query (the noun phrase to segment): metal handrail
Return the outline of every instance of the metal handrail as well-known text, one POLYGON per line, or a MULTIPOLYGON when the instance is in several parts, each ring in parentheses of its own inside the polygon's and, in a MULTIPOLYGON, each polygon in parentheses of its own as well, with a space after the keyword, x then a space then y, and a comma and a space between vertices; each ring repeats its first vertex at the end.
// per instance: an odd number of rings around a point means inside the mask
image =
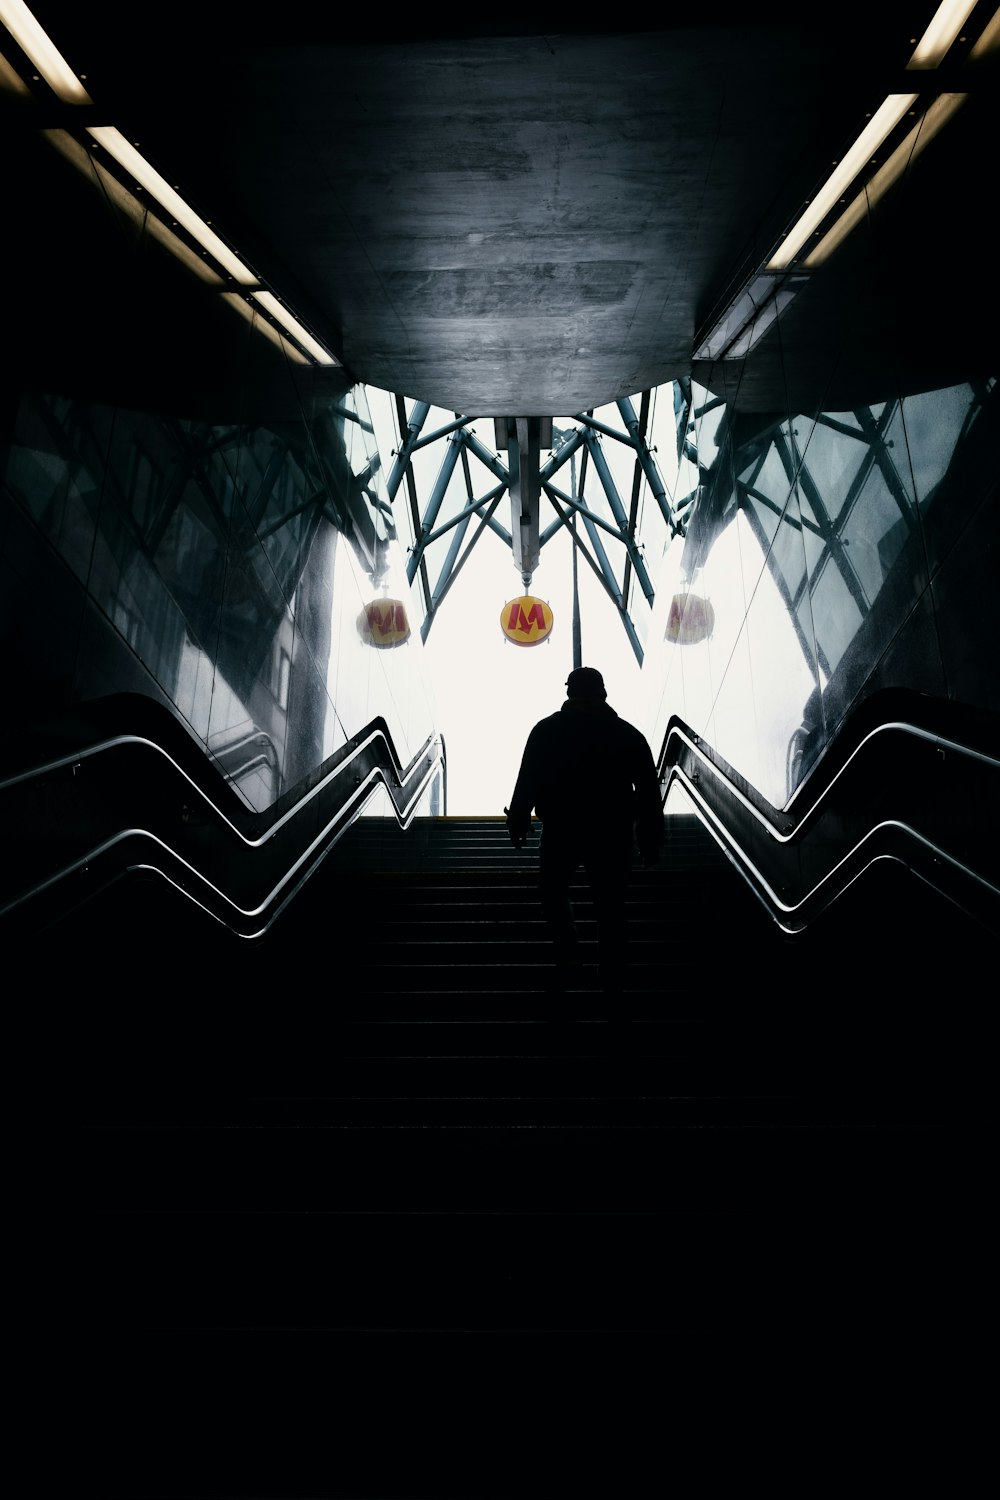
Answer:
MULTIPOLYGON (((265 933, 381 785, 387 792, 399 827, 408 827, 436 774, 444 774, 445 754, 442 738, 432 733, 407 765, 402 764, 387 726, 377 720, 339 752, 333 767, 261 831, 248 831, 188 773, 175 757, 149 737, 120 733, 0 780, 0 796, 123 748, 154 754, 227 843, 218 862, 224 867, 241 854, 268 855, 261 866, 264 890, 254 902, 241 901, 208 867, 211 861, 203 858, 200 867, 168 837, 148 826, 119 827, 30 883, 0 906, 0 921, 29 911, 33 903, 67 889, 74 877, 109 872, 100 885, 137 872, 161 876, 203 910, 242 937, 255 938, 265 933), (289 851, 267 849, 282 834, 294 833, 296 827, 305 830, 302 841, 289 851), (328 814, 321 804, 340 788, 348 788, 328 814), (280 869, 273 870, 274 856, 281 859, 280 869)), ((220 793, 231 791, 220 779, 220 793)))
MULTIPOLYGON (((868 819, 854 803, 856 829, 846 832, 821 872, 788 893, 799 866, 788 857, 793 846, 806 845, 820 818, 829 810, 849 771, 860 772, 875 745, 887 734, 901 734, 922 745, 965 758, 968 763, 1000 777, 1000 755, 895 716, 865 732, 833 773, 806 779, 783 809, 773 808, 751 790, 744 791, 729 770, 686 725, 674 719, 668 728, 659 765, 665 806, 672 793, 681 792, 717 844, 777 925, 788 934, 801 932, 867 870, 884 859, 899 862, 977 920, 1000 930, 1000 869, 977 868, 967 855, 945 846, 908 816, 880 816, 868 819), (780 882, 765 867, 767 854, 783 863, 780 882), (747 832, 757 828, 757 842, 747 832)), ((990 844, 996 857, 998 826, 990 844)), ((1000 806, 999 785, 995 805, 1000 806)))

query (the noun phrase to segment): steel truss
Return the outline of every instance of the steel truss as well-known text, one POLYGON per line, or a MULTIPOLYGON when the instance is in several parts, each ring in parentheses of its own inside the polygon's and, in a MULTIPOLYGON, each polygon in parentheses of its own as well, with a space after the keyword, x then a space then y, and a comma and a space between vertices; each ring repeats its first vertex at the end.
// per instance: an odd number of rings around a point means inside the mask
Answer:
POLYGON ((643 490, 653 498, 670 538, 683 533, 684 512, 675 505, 657 465, 648 432, 653 391, 642 392, 638 414, 631 398, 616 402, 621 428, 597 419, 592 412, 568 418, 566 428, 554 427, 552 418, 526 417, 492 418, 494 447, 489 449, 474 431, 475 416, 456 415, 453 421, 425 432, 431 407, 415 401, 407 414, 402 398, 395 397, 400 443, 385 485, 390 506, 404 489, 413 541, 408 550, 407 573, 409 584, 417 583, 426 608, 420 634, 425 641, 447 595, 481 537, 489 531, 509 548, 527 593, 544 547, 565 527, 571 538, 575 556, 591 569, 615 607, 639 663, 644 652, 629 609, 636 589, 649 607, 655 595, 637 532, 643 490), (621 445, 631 453, 631 482, 624 496, 613 474, 602 442, 606 439, 621 445), (442 453, 428 492, 421 495, 414 465, 415 454, 435 443, 442 453), (460 464, 465 503, 443 517, 442 508, 460 464), (451 535, 447 553, 432 582, 427 550, 445 535, 451 535), (505 497, 509 502, 509 528, 497 514, 505 497), (618 572, 607 547, 613 543, 618 550, 618 572))

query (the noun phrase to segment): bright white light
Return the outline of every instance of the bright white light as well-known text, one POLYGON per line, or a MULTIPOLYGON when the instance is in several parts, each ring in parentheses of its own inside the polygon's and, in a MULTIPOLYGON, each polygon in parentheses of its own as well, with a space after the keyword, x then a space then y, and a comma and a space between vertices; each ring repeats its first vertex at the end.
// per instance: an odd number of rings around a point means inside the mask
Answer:
POLYGON ((943 0, 919 42, 907 65, 909 70, 932 69, 939 65, 960 33, 978 0, 943 0))
MULTIPOLYGON (((454 816, 501 816, 511 797, 526 737, 537 720, 560 709, 566 697, 565 681, 573 665, 572 555, 570 534, 564 528, 545 544, 529 590, 553 609, 554 627, 548 639, 527 649, 507 641, 499 627, 502 605, 525 592, 510 548, 491 532, 481 536, 446 597, 430 631, 423 652, 447 752, 447 814, 454 816)), ((604 676, 610 705, 646 734, 647 686, 616 609, 590 570, 582 561, 579 568, 582 628, 582 664, 596 667, 604 676)), ((391 396, 369 387, 366 394, 380 451, 386 455, 399 446, 391 396)), ((442 455, 432 442, 413 455, 418 491, 424 498, 430 494, 442 455)), ((672 405, 664 400, 665 453, 672 444, 672 405)), ((449 413, 432 411, 425 430, 431 432, 446 424, 449 413)), ((436 585, 440 556, 428 565, 432 588, 436 585)), ((547 501, 542 500, 543 525, 553 518, 547 501)), ((394 500, 397 513, 405 503, 403 487, 394 500)), ((556 426, 572 426, 573 418, 556 418, 556 426)), ((619 551, 613 542, 606 547, 616 563, 619 551)), ((569 487, 565 473, 556 479, 569 487)))
POLYGON ((810 270, 823 263, 836 248, 902 176, 916 158, 967 98, 966 94, 945 94, 937 97, 914 128, 833 225, 824 237, 802 262, 803 267, 810 270))
MULTIPOLYGON (((256 287, 260 280, 180 196, 125 137, 115 127, 88 127, 88 133, 210 256, 242 286, 256 287)), ((22 49, 60 98, 70 103, 91 105, 93 101, 22 0, 0 0, 0 17, 22 49)), ((257 299, 318 362, 325 365, 338 365, 338 361, 314 339, 270 293, 256 292, 257 299)))
POLYGON ((778 251, 768 263, 766 269, 772 271, 787 267, 809 237, 832 209, 855 178, 918 98, 916 94, 893 94, 887 98, 815 197, 806 211, 789 232, 778 251))
POLYGON ((233 292, 222 293, 222 300, 242 317, 251 324, 254 330, 264 336, 284 353, 287 358, 296 364, 308 364, 306 356, 292 344, 287 341, 270 323, 256 315, 251 305, 242 294, 233 292))
POLYGON ((305 330, 272 293, 258 290, 251 295, 320 363, 326 365, 339 365, 338 361, 305 330))
POLYGON ((89 105, 93 102, 77 77, 22 0, 0 0, 0 18, 45 81, 64 102, 76 105, 89 105))
POLYGON ((88 132, 181 226, 226 270, 242 285, 257 285, 258 278, 233 253, 119 131, 113 127, 88 127, 88 132))
MULTIPOLYGON (((573 665, 571 551, 565 531, 546 544, 531 586, 532 594, 545 600, 554 612, 552 636, 528 649, 505 640, 498 621, 503 604, 523 592, 510 550, 492 535, 482 537, 443 605, 428 637, 424 657, 433 685, 448 756, 448 814, 458 816, 501 816, 511 796, 527 734, 537 719, 560 710, 566 696, 565 681, 573 665)), ((580 568, 582 660, 603 673, 611 707, 642 729, 641 671, 616 612, 588 568, 580 568)))

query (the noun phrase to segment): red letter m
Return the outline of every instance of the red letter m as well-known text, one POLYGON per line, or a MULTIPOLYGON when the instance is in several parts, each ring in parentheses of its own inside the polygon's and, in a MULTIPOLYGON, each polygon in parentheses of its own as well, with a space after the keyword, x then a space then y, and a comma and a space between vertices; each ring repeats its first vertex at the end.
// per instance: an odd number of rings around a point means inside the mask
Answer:
POLYGON ((512 603, 508 621, 508 630, 519 630, 525 633, 530 633, 531 625, 537 625, 540 631, 544 631, 546 627, 542 606, 538 601, 534 602, 526 617, 521 601, 515 599, 512 603))
POLYGON ((404 607, 401 602, 387 603, 384 612, 378 603, 371 603, 367 611, 369 626, 375 635, 384 635, 394 631, 405 634, 407 625, 404 607))

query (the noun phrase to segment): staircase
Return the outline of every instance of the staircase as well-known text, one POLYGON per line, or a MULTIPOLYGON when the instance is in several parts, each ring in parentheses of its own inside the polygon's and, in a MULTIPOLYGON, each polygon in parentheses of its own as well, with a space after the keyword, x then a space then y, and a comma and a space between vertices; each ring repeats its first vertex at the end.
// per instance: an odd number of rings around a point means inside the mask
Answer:
MULTIPOLYGON (((949 1357, 964 1180, 954 1154, 948 1021, 891 962, 869 986, 858 975, 880 962, 847 932, 792 943, 772 926, 696 818, 671 817, 659 868, 634 873, 629 890, 634 964, 620 1012, 608 1016, 590 966, 569 1007, 580 1019, 550 1020, 549 950, 534 898, 535 847, 513 851, 502 819, 421 819, 403 833, 391 819, 359 819, 261 945, 223 944, 181 924, 154 951, 139 901, 119 939, 114 981, 62 1011, 65 1111, 53 1134, 58 1174, 72 1208, 73 1256, 55 1250, 62 1364, 75 1395, 66 1438, 103 1495, 412 1497, 647 1493, 633 1468, 666 1446, 667 1465, 696 1460, 724 1411, 733 1472, 762 1439, 766 1385, 798 1433, 849 1372, 853 1391, 877 1387, 876 1365, 902 1393, 922 1359, 949 1357)), ((593 919, 579 891, 580 934, 593 945, 593 919)))

